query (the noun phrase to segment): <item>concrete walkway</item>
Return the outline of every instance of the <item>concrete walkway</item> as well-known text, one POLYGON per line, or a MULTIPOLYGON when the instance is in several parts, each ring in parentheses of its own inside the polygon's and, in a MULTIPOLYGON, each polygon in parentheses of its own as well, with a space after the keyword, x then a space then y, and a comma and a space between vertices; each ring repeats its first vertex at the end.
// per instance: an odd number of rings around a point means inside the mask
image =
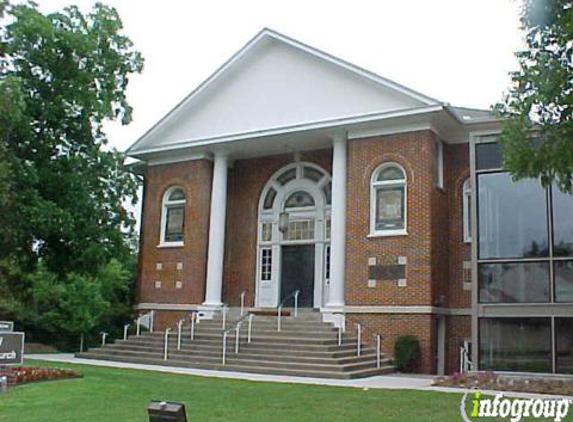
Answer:
POLYGON ((423 376, 385 375, 366 378, 344 380, 336 379, 301 377, 272 375, 225 371, 197 369, 167 366, 129 363, 100 360, 76 358, 73 354, 27 354, 24 358, 54 362, 58 362, 120 368, 126 368, 178 374, 183 374, 208 377, 237 379, 255 381, 291 383, 349 387, 360 388, 395 389, 429 389, 433 381, 433 377, 423 376))
MULTIPOLYGON (((432 386, 435 376, 394 374, 347 380, 271 375, 227 371, 209 370, 157 365, 152 365, 118 362, 102 360, 76 358, 73 354, 57 354, 26 354, 24 359, 28 359, 108 367, 133 369, 208 377, 246 380, 264 382, 274 382, 304 384, 372 389, 406 389, 463 394, 468 393, 468 389, 432 386)), ((563 396, 503 391, 505 397, 526 398, 559 399, 563 398, 571 400, 571 397, 563 396)), ((492 390, 480 390, 483 394, 494 395, 501 392, 492 390)))

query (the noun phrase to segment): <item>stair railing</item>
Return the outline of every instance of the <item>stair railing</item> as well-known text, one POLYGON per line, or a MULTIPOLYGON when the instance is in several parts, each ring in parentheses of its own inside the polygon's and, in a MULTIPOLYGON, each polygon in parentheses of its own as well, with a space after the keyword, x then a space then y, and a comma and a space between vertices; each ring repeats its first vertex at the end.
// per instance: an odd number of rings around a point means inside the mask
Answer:
POLYGON ((356 323, 355 325, 357 330, 357 357, 360 357, 361 355, 361 342, 362 332, 362 328, 360 323, 356 323))
POLYGON ((247 290, 243 290, 240 294, 240 315, 241 317, 244 315, 245 309, 245 297, 247 293, 247 290))
POLYGON ((101 334, 101 345, 102 347, 105 346, 106 342, 106 339, 108 335, 108 333, 104 332, 99 333, 101 334))
POLYGON ((123 328, 123 339, 124 341, 128 339, 128 333, 130 326, 129 322, 128 324, 125 324, 123 328))
POLYGON ((164 334, 164 349, 163 360, 167 360, 168 358, 168 351, 169 339, 169 335, 171 331, 171 328, 166 328, 164 334))
POLYGON ((245 320, 248 320, 247 342, 251 344, 252 324, 254 314, 250 313, 243 316, 235 322, 234 327, 230 327, 222 331, 223 338, 222 345, 222 364, 225 365, 226 363, 227 347, 227 339, 229 334, 233 329, 235 332, 235 342, 234 353, 237 354, 239 353, 240 339, 240 330, 242 325, 245 320))
POLYGON ((281 332, 281 326, 282 310, 284 306, 285 303, 292 298, 294 298, 294 317, 296 318, 298 315, 298 297, 300 293, 300 290, 296 290, 289 295, 285 298, 283 299, 279 305, 277 313, 277 331, 281 332))
POLYGON ((229 308, 228 304, 224 303, 223 306, 221 310, 222 314, 222 329, 225 330, 226 328, 226 323, 227 315, 229 308))
POLYGON ((374 337, 376 337, 376 355, 377 369, 380 369, 381 367, 381 342, 382 336, 379 334, 378 334, 374 337))
POLYGON ((177 324, 177 350, 181 350, 182 338, 182 327, 185 320, 184 318, 183 318, 179 320, 177 324))
POLYGON ((247 343, 251 343, 252 333, 252 324, 254 316, 254 314, 250 313, 248 319, 248 328, 247 339, 247 343))
POLYGON ((197 311, 192 311, 190 315, 190 340, 193 341, 195 336, 195 326, 197 319, 197 311))
POLYGON ((343 332, 342 327, 343 326, 339 325, 338 330, 338 346, 340 346, 342 345, 342 341, 343 337, 342 334, 343 332))

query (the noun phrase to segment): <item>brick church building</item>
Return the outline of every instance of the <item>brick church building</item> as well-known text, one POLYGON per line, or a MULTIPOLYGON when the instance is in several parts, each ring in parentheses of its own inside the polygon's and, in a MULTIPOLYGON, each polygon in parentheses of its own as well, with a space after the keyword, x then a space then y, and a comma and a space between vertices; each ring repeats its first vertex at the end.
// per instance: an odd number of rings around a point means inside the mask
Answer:
POLYGON ((144 178, 144 187, 137 296, 138 312, 154 310, 158 326, 171 326, 181 317, 196 309, 204 319, 212 317, 225 304, 238 307, 242 291, 248 307, 271 310, 299 289, 299 306, 314 309, 325 320, 351 329, 356 322, 362 323, 365 340, 381 333, 383 350, 391 354, 398 335, 414 334, 421 343, 421 371, 427 373, 451 373, 460 367, 461 349, 465 347, 477 368, 517 372, 571 373, 573 369, 573 198, 555 189, 544 189, 535 181, 515 181, 503 170, 497 138, 501 123, 487 111, 456 107, 429 97, 273 31, 265 28, 136 142, 127 154, 139 160, 135 168, 144 178))

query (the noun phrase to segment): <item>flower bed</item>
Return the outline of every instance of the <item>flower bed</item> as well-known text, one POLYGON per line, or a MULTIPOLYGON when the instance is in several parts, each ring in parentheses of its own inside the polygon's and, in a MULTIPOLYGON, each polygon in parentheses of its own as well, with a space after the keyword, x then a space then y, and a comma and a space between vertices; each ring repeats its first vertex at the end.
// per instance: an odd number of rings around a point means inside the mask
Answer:
POLYGON ((573 379, 558 379, 533 377, 521 377, 501 376, 493 372, 482 372, 474 374, 468 374, 456 373, 451 376, 438 378, 434 383, 434 386, 464 388, 476 388, 486 390, 509 391, 573 396, 573 379))
POLYGON ((25 383, 52 380, 60 379, 77 378, 82 376, 79 373, 73 370, 47 367, 31 367, 15 366, 17 367, 0 368, 0 377, 6 376, 8 381, 8 385, 12 386, 25 383))

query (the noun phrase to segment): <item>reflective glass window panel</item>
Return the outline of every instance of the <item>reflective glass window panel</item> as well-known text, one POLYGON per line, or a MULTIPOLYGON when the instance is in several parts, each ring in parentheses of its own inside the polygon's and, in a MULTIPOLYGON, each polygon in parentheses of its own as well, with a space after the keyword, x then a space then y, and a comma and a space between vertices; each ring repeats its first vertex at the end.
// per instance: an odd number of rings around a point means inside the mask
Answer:
POLYGON ((555 318, 556 353, 556 373, 573 374, 573 318, 555 318))
POLYGON ((550 318, 481 318, 479 322, 479 364, 480 370, 551 373, 552 369, 551 322, 550 318))
POLYGON ((376 187, 376 197, 375 230, 397 230, 404 229, 404 186, 400 186, 396 187, 376 187))
POLYGON ((296 177, 296 168, 291 168, 293 169, 288 170, 283 173, 278 177, 277 176, 277 181, 282 185, 284 185, 290 181, 295 179, 296 177))
POLYGON ((303 170, 303 177, 310 180, 315 182, 319 182, 322 178, 324 174, 320 171, 314 168, 310 167, 304 167, 303 170))
POLYGON ((315 235, 315 220, 302 220, 300 221, 290 221, 286 232, 284 236, 284 240, 305 240, 314 239, 315 235))
POLYGON ((573 195, 564 193, 557 187, 553 187, 552 191, 553 209, 554 256, 573 256, 573 195))
POLYGON ((492 142, 488 143, 482 143, 476 144, 476 170, 497 169, 501 169, 503 166, 503 158, 502 154, 501 147, 498 142, 492 142))
POLYGON ((478 215, 479 259, 498 258, 519 258, 542 257, 548 256, 548 231, 546 205, 546 192, 537 180, 530 179, 513 182, 509 173, 478 174, 478 215))
POLYGON ((311 195, 306 192, 302 191, 297 191, 289 196, 285 202, 285 208, 293 208, 310 207, 315 205, 314 199, 311 195))
POLYGON ((274 201, 275 198, 277 193, 275 189, 274 188, 270 188, 265 198, 263 208, 266 209, 272 209, 274 201))
POLYGON ((165 241, 169 242, 182 241, 183 239, 183 232, 184 210, 184 206, 168 206, 167 211, 165 233, 165 241))
POLYGON ((378 173, 376 180, 378 182, 385 181, 389 181, 404 180, 405 176, 403 172, 399 167, 393 165, 386 167, 382 168, 378 173))
POLYGON ((573 302, 573 261, 554 261, 555 285, 555 302, 573 302))
POLYGON ((270 242, 272 239, 272 224, 270 223, 262 223, 261 228, 261 241, 266 242, 270 242))
POLYGON ((175 189, 169 196, 168 200, 170 201, 174 201, 185 200, 185 196, 183 190, 181 189, 175 189))
POLYGON ((479 286, 479 299, 480 303, 527 303, 550 302, 549 264, 546 262, 523 262, 521 263, 508 263, 480 264, 478 268, 479 286))

